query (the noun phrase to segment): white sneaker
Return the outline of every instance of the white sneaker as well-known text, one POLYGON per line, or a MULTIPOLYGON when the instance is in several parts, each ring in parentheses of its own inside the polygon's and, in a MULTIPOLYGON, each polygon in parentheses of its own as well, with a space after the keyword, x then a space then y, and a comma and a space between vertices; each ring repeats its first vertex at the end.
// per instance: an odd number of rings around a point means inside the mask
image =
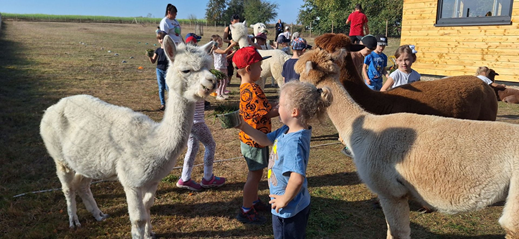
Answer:
POLYGON ((216 97, 216 100, 220 101, 224 101, 227 99, 223 97, 219 95, 219 96, 216 97))

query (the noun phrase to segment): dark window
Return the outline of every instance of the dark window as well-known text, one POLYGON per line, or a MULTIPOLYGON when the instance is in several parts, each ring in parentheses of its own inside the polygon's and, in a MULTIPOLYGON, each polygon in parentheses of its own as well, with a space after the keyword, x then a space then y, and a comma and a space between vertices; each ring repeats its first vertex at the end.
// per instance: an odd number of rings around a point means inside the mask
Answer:
POLYGON ((511 20, 512 6, 513 0, 439 0, 438 2, 437 21, 435 26, 464 26, 487 25, 511 25, 511 20))

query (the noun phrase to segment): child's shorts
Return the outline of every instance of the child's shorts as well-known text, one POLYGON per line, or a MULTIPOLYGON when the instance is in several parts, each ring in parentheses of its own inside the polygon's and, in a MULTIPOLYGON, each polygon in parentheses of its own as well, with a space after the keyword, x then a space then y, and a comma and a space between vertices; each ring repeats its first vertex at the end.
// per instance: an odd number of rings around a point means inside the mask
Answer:
POLYGON ((269 152, 268 147, 260 148, 252 147, 240 141, 241 145, 241 150, 242 154, 246 160, 248 167, 249 171, 252 171, 261 170, 267 167, 268 165, 268 160, 269 152))

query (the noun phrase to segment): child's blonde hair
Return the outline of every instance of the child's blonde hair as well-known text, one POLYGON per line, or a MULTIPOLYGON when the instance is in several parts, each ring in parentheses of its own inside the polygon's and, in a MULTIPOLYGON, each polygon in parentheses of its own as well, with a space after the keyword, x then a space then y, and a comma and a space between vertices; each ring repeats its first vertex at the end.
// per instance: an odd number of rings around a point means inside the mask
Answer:
POLYGON ((485 73, 485 75, 488 75, 488 72, 491 70, 486 66, 481 66, 480 68, 479 66, 476 72, 476 76, 479 75, 483 75, 480 73, 485 73))
POLYGON ((315 118, 320 120, 324 117, 327 107, 331 105, 333 98, 330 89, 326 87, 317 89, 314 85, 309 83, 296 81, 291 81, 281 86, 280 95, 284 94, 286 101, 286 107, 291 108, 295 108, 299 110, 301 114, 300 119, 303 124, 307 124, 311 120, 315 118))
MULTIPOLYGON (((395 55, 394 53, 395 58, 399 58, 400 55, 404 53, 406 53, 412 56, 414 62, 417 58, 415 52, 414 54, 413 49, 411 49, 410 45, 402 45, 396 50, 395 55)), ((414 46, 413 47, 414 49, 414 46)))

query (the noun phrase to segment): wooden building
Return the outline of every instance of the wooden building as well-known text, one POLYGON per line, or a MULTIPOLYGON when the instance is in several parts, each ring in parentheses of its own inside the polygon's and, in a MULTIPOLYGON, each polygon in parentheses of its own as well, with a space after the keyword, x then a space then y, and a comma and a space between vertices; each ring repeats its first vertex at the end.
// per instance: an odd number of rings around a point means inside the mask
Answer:
MULTIPOLYGON (((413 64, 412 68, 421 74, 445 76, 464 75, 474 75, 478 66, 488 66, 500 74, 495 79, 501 81, 519 82, 519 0, 404 0, 401 39, 401 44, 411 44, 416 46, 417 54, 417 61, 413 64)), ((389 56, 394 53, 386 52, 389 56)))

